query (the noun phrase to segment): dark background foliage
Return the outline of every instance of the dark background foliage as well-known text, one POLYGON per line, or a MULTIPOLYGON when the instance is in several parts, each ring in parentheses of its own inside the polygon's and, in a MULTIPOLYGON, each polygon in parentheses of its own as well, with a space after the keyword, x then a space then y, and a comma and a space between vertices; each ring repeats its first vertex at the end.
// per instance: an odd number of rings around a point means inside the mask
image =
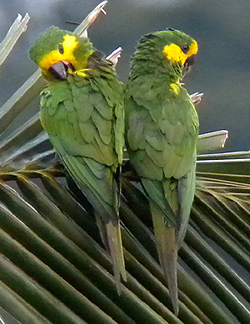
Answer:
MULTIPOLYGON (((123 49, 123 56, 118 67, 118 72, 122 81, 126 81, 128 73, 130 57, 134 51, 137 41, 143 34, 153 31, 162 30, 169 26, 180 29, 193 36, 199 42, 199 51, 196 63, 191 74, 186 77, 186 86, 190 93, 197 91, 205 93, 202 104, 197 108, 200 117, 201 133, 226 128, 229 132, 229 139, 226 147, 227 151, 238 150, 248 150, 250 135, 247 131, 249 122, 248 112, 249 108, 250 71, 249 58, 249 40, 250 2, 246 0, 222 0, 218 1, 188 0, 110 0, 106 8, 107 16, 101 15, 90 29, 90 37, 97 48, 107 54, 120 45, 123 49)), ((27 78, 31 73, 35 71, 36 67, 28 58, 28 50, 39 33, 44 31, 48 26, 55 25, 61 28, 72 30, 76 27, 64 23, 68 20, 79 22, 101 1, 97 0, 63 0, 26 0, 22 0, 0 1, 0 16, 1 20, 0 39, 3 38, 18 12, 24 15, 27 11, 31 17, 28 31, 22 37, 1 69, 0 78, 0 86, 1 92, 0 105, 4 103, 10 96, 27 78), (15 59, 18 54, 19 60, 15 59)))

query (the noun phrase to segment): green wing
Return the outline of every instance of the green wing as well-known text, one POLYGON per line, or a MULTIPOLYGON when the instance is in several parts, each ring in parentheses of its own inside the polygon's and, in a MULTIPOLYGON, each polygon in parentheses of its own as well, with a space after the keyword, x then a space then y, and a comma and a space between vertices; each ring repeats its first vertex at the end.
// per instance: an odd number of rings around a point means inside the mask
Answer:
POLYGON ((70 174, 84 193, 91 203, 98 215, 98 222, 105 245, 109 250, 113 259, 116 282, 119 290, 119 283, 120 273, 126 279, 119 223, 118 205, 119 193, 115 179, 116 175, 122 161, 122 153, 124 141, 123 88, 116 78, 105 79, 105 76, 92 76, 88 77, 69 76, 67 81, 63 81, 52 83, 42 92, 40 118, 45 131, 49 134, 50 139, 57 153, 70 174))
MULTIPOLYGON (((43 127, 48 134, 53 145, 63 161, 69 172, 77 181, 80 186, 95 192, 96 196, 105 202, 105 208, 108 212, 109 217, 116 218, 114 195, 113 175, 118 167, 118 156, 120 155, 121 148, 116 149, 115 142, 115 130, 113 124, 117 117, 115 113, 118 105, 122 110, 122 94, 119 101, 108 102, 101 90, 97 88, 97 81, 94 86, 86 80, 78 81, 71 76, 71 82, 64 81, 55 83, 49 86, 43 91, 41 101, 41 111, 40 116, 43 127)), ((105 218, 106 213, 101 212, 105 218)))
MULTIPOLYGON (((171 194, 175 189, 183 192, 180 187, 186 183, 182 178, 188 177, 190 182, 195 180, 188 174, 194 172, 196 157, 196 145, 198 134, 198 117, 189 96, 184 88, 180 88, 180 93, 176 95, 170 92, 166 85, 156 84, 152 81, 145 79, 143 84, 142 78, 132 81, 129 86, 126 96, 126 118, 127 138, 131 162, 134 166, 144 185, 147 189, 148 195, 153 199, 160 209, 164 211, 167 207, 161 202, 167 199, 172 209, 176 212, 176 206, 175 197, 171 198, 171 194), (151 91, 142 91, 145 83, 151 91), (152 180, 150 189, 148 180, 152 180), (139 94, 146 93, 143 97, 139 94), (152 82, 152 85, 147 84, 152 82)), ((180 219, 176 219, 173 213, 165 213, 165 217, 170 224, 177 228, 180 224, 180 219)), ((187 200, 182 193, 177 204, 186 204, 187 200)))
POLYGON ((179 94, 169 91, 169 84, 141 75, 139 79, 131 80, 125 96, 127 143, 131 162, 139 176, 148 195, 154 228, 159 258, 167 280, 175 314, 178 314, 177 258, 178 254, 178 248, 181 244, 185 234, 194 195, 195 184, 196 145, 198 134, 198 117, 186 89, 180 88, 179 94))

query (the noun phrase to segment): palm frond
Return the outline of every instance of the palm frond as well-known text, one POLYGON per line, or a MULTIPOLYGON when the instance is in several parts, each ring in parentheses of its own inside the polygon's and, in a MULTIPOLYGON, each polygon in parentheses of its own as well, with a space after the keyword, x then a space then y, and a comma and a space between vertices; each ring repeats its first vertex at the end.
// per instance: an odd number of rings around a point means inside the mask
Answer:
POLYGON ((26 31, 28 22, 30 18, 27 12, 24 18, 19 14, 10 28, 6 36, 2 42, 0 44, 0 66, 1 66, 18 40, 22 33, 26 31))

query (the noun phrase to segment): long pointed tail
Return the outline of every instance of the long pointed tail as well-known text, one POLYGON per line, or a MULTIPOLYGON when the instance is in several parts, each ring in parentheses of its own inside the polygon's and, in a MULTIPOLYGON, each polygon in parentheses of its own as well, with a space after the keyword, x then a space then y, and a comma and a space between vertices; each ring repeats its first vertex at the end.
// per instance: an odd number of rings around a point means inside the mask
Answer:
POLYGON ((174 227, 169 227, 161 211, 154 202, 151 201, 150 204, 154 229, 156 239, 156 243, 159 257, 161 265, 163 269, 165 278, 166 278, 168 284, 169 292, 175 315, 178 315, 179 309, 178 295, 177 272, 178 247, 176 243, 176 231, 174 227))
POLYGON ((125 267, 124 257, 122 244, 121 231, 119 222, 115 225, 110 221, 106 223, 96 214, 96 220, 103 243, 105 245, 105 249, 109 252, 113 263, 113 268, 114 276, 118 294, 120 295, 121 289, 120 277, 122 277, 124 281, 127 281, 127 276, 126 272, 125 267))
POLYGON ((124 281, 127 281, 127 276, 126 272, 125 267, 124 257, 122 244, 121 231, 119 222, 114 225, 111 221, 108 223, 104 225, 106 225, 106 229, 108 244, 109 249, 111 257, 113 262, 114 276, 118 293, 120 296, 121 290, 120 276, 121 277, 122 277, 124 281))

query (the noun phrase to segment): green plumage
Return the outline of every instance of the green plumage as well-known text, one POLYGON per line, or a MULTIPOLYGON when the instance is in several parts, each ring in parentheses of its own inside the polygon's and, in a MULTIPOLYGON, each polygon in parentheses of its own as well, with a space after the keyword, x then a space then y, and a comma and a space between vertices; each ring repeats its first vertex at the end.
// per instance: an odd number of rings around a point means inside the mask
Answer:
POLYGON ((193 39, 185 34, 174 30, 169 30, 147 35, 142 38, 132 59, 130 75, 125 98, 126 136, 126 141, 131 163, 140 178, 149 198, 150 207, 152 216, 159 258, 167 280, 175 313, 178 314, 177 273, 177 253, 184 237, 194 196, 195 183, 196 147, 198 135, 198 116, 187 92, 180 84, 186 65, 181 62, 169 60, 163 52, 165 46, 174 44, 180 47, 183 45, 191 47, 193 39))
MULTIPOLYGON (((50 71, 42 71, 47 77, 49 84, 41 93, 41 105, 40 118, 43 127, 48 134, 51 142, 65 167, 93 206, 102 238, 106 247, 109 251, 113 260, 115 278, 118 291, 120 293, 120 274, 126 281, 126 275, 124 263, 119 220, 119 180, 120 166, 122 162, 122 152, 124 144, 124 123, 123 86, 118 80, 114 69, 109 61, 105 60, 99 52, 93 51, 91 43, 85 38, 76 37, 78 44, 73 51, 74 59, 78 62, 82 62, 81 69, 76 70, 70 65, 66 81, 58 79, 50 75, 50 71), (84 52, 86 57, 81 57, 84 52)), ((65 35, 73 35, 67 32, 52 28, 37 39, 30 51, 32 59, 38 63, 51 51, 55 51, 63 41, 65 35)))

